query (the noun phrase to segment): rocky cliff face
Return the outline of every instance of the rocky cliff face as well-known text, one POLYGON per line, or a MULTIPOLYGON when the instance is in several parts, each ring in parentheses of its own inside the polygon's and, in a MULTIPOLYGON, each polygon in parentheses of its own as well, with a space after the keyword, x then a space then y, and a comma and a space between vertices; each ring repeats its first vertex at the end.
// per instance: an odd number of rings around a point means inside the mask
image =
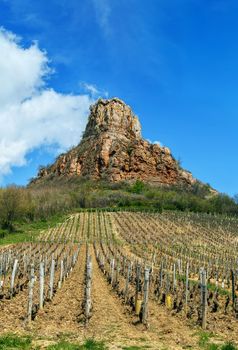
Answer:
POLYGON ((151 144, 141 137, 141 126, 139 120, 133 113, 130 107, 117 98, 106 100, 99 99, 96 104, 91 106, 89 120, 85 131, 82 140, 79 145, 67 153, 60 156, 53 165, 46 168, 41 169, 37 177, 33 182, 37 183, 47 179, 53 179, 57 177, 87 176, 96 179, 104 178, 110 181, 132 180, 139 179, 144 181, 153 182, 164 184, 174 184, 185 183, 189 185, 196 181, 189 172, 181 169, 171 154, 170 150, 157 144, 151 144))

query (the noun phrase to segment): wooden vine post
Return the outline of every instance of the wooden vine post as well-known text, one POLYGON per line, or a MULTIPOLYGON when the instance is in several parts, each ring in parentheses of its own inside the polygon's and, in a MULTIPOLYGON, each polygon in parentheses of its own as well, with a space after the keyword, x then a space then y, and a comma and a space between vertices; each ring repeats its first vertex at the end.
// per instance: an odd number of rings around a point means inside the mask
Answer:
POLYGON ((207 318, 207 285, 206 276, 206 272, 204 269, 202 272, 202 283, 201 287, 202 291, 202 327, 205 331, 206 328, 207 318))
POLYGON ((127 258, 123 257, 123 275, 125 275, 126 263, 126 259, 127 258))
POLYGON ((39 294, 40 299, 39 306, 40 309, 43 309, 44 303, 44 262, 40 262, 39 278, 40 288, 40 292, 39 290, 40 296, 39 294))
POLYGON ((201 289, 200 294, 201 292, 201 301, 203 296, 202 294, 203 292, 202 285, 202 278, 203 268, 200 268, 199 270, 199 274, 201 289))
POLYGON ((32 318, 32 314, 33 298, 33 291, 35 278, 34 275, 34 266, 35 265, 31 264, 30 273, 29 286, 28 303, 28 311, 27 316, 28 322, 31 322, 32 318))
POLYGON ((118 256, 116 266, 116 271, 115 286, 119 285, 118 284, 118 282, 120 270, 120 261, 118 256))
POLYGON ((114 272, 115 264, 115 260, 114 257, 111 261, 111 277, 110 275, 111 279, 111 284, 113 288, 114 285, 114 272))
POLYGON ((92 263, 91 256, 89 256, 87 257, 86 276, 86 281, 85 300, 85 314, 86 324, 87 324, 90 317, 91 307, 92 302, 91 301, 91 293, 92 275, 92 263))
POLYGON ((51 263, 50 278, 49 293, 49 297, 51 301, 53 297, 53 295, 54 281, 55 265, 55 261, 53 257, 51 263))
POLYGON ((10 291, 10 295, 11 299, 13 297, 14 289, 14 285, 16 273, 18 264, 18 260, 16 259, 15 258, 11 277, 10 291))
POLYGON ((148 309, 149 291, 149 280, 150 270, 147 266, 145 269, 144 278, 144 290, 143 307, 142 322, 145 326, 147 323, 148 313, 148 309))
POLYGON ((135 307, 137 306, 138 298, 139 298, 140 286, 140 280, 141 268, 139 264, 137 264, 136 269, 136 285, 135 300, 135 307))
MULTIPOLYGON (((58 283, 59 288, 59 290, 62 286, 64 271, 64 262, 61 258, 60 269, 60 274, 59 285, 58 283)), ((74 265, 74 262, 73 263, 74 265)))
POLYGON ((159 295, 161 294, 163 283, 163 270, 164 264, 162 260, 161 263, 160 273, 159 280, 159 295))
POLYGON ((125 293, 125 301, 126 303, 128 298, 129 284, 131 272, 131 263, 128 262, 127 276, 126 278, 125 293))
POLYGON ((189 289, 188 291, 189 283, 189 263, 187 263, 186 268, 186 277, 185 292, 185 312, 187 316, 188 299, 188 295, 189 289))
POLYGON ((231 270, 231 274, 232 286, 232 301, 233 311, 235 308, 235 275, 233 270, 231 270))
POLYGON ((176 278, 176 264, 173 264, 173 292, 177 291, 176 290, 177 283, 176 278))
POLYGON ((154 251, 152 255, 151 268, 151 273, 153 274, 154 267, 156 259, 156 254, 154 251))

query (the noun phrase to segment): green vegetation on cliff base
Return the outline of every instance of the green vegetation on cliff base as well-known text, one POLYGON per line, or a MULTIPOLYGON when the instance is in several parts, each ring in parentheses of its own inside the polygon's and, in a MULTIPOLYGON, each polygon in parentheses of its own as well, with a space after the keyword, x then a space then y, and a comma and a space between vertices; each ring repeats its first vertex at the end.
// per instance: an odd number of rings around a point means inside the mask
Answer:
POLYGON ((116 210, 120 209, 143 210, 175 210, 199 212, 238 216, 238 204, 231 198, 224 194, 214 193, 209 186, 198 183, 192 186, 156 186, 138 181, 131 183, 125 182, 115 183, 111 183, 104 181, 94 181, 86 179, 72 178, 66 181, 62 179, 54 182, 31 186, 27 188, 12 186, 0 190, 0 225, 1 229, 0 234, 4 234, 5 230, 14 231, 16 227, 15 223, 22 224, 35 222, 46 221, 55 216, 63 215, 73 211, 90 208, 108 208, 116 210))

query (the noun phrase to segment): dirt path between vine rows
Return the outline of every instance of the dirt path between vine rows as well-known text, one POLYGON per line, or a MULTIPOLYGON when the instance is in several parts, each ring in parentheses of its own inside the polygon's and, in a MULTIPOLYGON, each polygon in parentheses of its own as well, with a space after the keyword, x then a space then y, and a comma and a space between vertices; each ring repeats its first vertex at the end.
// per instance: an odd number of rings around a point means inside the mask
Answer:
POLYGON ((130 314, 127 309, 107 282, 105 277, 99 268, 96 260, 93 248, 91 247, 90 252, 92 257, 93 269, 93 279, 92 294, 93 306, 92 317, 85 332, 86 337, 93 337, 98 340, 105 340, 107 344, 109 343, 111 349, 120 349, 124 346, 134 345, 148 347, 151 349, 164 349, 164 348, 176 350, 182 349, 190 345, 196 350, 197 338, 194 334, 194 330, 189 329, 182 321, 171 317, 164 308, 158 305, 154 302, 150 302, 149 309, 149 317, 150 321, 148 330, 144 325, 138 323, 138 318, 130 314))
POLYGON ((198 337, 194 335, 195 331, 176 318, 170 316, 164 308, 152 301, 149 304, 149 326, 148 330, 143 324, 136 324, 137 317, 129 313, 127 308, 118 297, 113 289, 107 282, 105 277, 98 266, 92 245, 90 248, 90 253, 92 257, 93 268, 92 291, 92 299, 93 305, 92 316, 86 328, 80 314, 82 311, 82 304, 84 296, 84 276, 86 253, 86 246, 82 245, 77 262, 71 274, 64 282, 61 289, 58 289, 51 303, 47 302, 42 311, 38 311, 36 318, 28 326, 25 320, 28 289, 25 290, 10 301, 0 301, 1 310, 0 321, 4 327, 0 332, 14 332, 31 334, 36 341, 36 344, 42 349, 52 341, 54 342, 63 337, 72 342, 83 341, 89 338, 94 338, 97 340, 103 340, 109 347, 109 349, 121 349, 126 346, 140 346, 146 348, 161 350, 165 348, 169 350, 180 350, 189 347, 193 349, 197 349, 198 337))
POLYGON ((26 325, 27 310, 28 294, 28 289, 26 285, 26 288, 11 299, 4 299, 0 301, 0 322, 1 326, 0 329, 0 333, 13 332, 20 332, 24 330, 26 325))
POLYGON ((73 270, 68 278, 64 282, 61 289, 58 289, 52 301, 46 304, 43 310, 40 310, 37 315, 31 326, 33 331, 37 336, 58 337, 65 334, 72 334, 80 332, 82 333, 83 328, 83 324, 78 321, 82 308, 84 285, 84 274, 86 250, 84 244, 80 249, 78 260, 73 270))

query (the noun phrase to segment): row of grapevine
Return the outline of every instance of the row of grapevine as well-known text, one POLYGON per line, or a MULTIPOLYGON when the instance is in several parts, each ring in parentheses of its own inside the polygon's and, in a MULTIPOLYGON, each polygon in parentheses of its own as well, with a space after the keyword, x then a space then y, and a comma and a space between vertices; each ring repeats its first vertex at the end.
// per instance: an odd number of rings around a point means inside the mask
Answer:
POLYGON ((79 245, 88 245, 85 264, 85 290, 82 309, 85 324, 88 323, 93 313, 93 283, 91 245, 93 245, 97 263, 112 289, 116 293, 130 313, 146 325, 150 316, 150 307, 154 309, 160 305, 164 306, 171 315, 176 315, 206 328, 207 324, 215 324, 217 315, 225 319, 238 318, 238 270, 236 220, 227 218, 218 218, 208 215, 170 213, 128 212, 109 212, 96 210, 78 213, 69 217, 65 222, 47 230, 41 234, 36 242, 10 246, 0 250, 0 299, 12 299, 19 293, 28 292, 28 301, 27 317, 30 321, 44 305, 53 298, 55 292, 61 285, 76 263, 79 252, 79 245))

